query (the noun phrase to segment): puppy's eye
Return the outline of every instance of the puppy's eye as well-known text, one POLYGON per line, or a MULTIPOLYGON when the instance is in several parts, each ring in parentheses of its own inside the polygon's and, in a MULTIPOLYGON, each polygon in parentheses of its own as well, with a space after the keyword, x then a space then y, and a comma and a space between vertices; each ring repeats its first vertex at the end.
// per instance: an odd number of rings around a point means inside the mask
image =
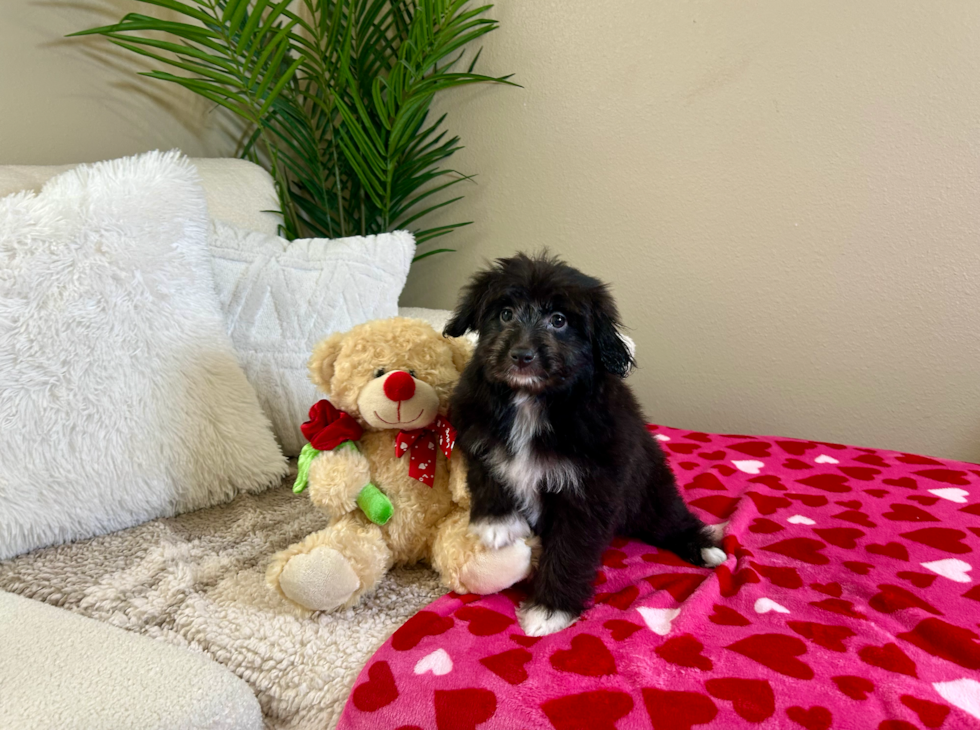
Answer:
POLYGON ((386 372, 384 368, 378 368, 374 373, 374 377, 377 378, 382 377, 385 373, 386 372))
POLYGON ((566 323, 566 319, 564 315, 560 313, 555 313, 551 315, 549 322, 552 327, 556 329, 561 329, 565 327, 566 323))
POLYGON ((506 322, 510 322, 513 318, 513 310, 509 308, 505 308, 500 312, 500 317, 501 321, 506 322))

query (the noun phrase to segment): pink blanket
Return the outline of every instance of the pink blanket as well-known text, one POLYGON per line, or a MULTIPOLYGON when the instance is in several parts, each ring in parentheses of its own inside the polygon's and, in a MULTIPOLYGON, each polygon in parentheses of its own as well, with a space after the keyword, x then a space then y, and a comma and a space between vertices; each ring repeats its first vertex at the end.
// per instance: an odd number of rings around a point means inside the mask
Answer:
POLYGON ((980 466, 904 454, 806 441, 707 434, 651 426, 664 445, 687 500, 708 523, 729 520, 725 543, 730 559, 715 571, 696 568, 642 543, 618 540, 605 554, 593 605, 572 628, 538 640, 523 635, 514 612, 523 595, 518 589, 489 597, 446 595, 412 618, 376 653, 358 678, 339 725, 343 730, 616 729, 764 728, 891 730, 980 728, 980 568, 980 466))

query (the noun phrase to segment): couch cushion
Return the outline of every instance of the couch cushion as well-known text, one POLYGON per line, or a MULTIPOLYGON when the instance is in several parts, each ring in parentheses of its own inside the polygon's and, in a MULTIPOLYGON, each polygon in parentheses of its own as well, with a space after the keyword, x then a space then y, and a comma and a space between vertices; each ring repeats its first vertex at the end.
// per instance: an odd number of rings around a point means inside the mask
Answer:
POLYGON ((139 728, 143 730, 170 728, 207 728, 217 730, 258 730, 263 727, 259 703, 246 683, 220 665, 195 652, 165 644, 45 604, 0 591, 0 715, 5 730, 99 730, 113 728, 139 728))

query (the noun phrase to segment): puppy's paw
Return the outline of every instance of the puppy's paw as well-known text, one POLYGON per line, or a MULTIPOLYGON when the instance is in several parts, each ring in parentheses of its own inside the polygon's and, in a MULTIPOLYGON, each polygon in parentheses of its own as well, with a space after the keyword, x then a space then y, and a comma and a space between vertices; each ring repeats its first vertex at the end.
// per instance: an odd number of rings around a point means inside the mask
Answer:
POLYGON ((569 627, 577 620, 578 616, 562 611, 552 610, 540 605, 526 603, 518 610, 518 619, 521 627, 527 636, 539 637, 555 633, 569 627))
POLYGON ((715 547, 701 548, 701 556, 706 567, 713 568, 722 564, 726 561, 728 556, 721 548, 715 547))
POLYGON ((470 531, 477 536, 486 547, 492 549, 501 549, 527 537, 531 534, 530 527, 524 518, 515 513, 501 518, 486 518, 470 524, 470 531))

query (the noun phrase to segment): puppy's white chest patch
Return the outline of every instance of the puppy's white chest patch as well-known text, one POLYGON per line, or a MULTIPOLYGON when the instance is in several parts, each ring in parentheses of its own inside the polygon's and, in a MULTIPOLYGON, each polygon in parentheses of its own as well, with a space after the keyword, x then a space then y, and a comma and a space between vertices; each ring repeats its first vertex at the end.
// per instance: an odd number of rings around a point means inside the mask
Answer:
POLYGON ((532 524, 537 522, 541 509, 540 491, 557 491, 578 486, 579 476, 576 467, 566 460, 553 458, 536 453, 532 442, 536 436, 552 429, 538 401, 531 396, 521 394, 514 398, 515 414, 508 441, 509 449, 497 448, 490 455, 493 473, 500 481, 511 489, 523 512, 532 524))

